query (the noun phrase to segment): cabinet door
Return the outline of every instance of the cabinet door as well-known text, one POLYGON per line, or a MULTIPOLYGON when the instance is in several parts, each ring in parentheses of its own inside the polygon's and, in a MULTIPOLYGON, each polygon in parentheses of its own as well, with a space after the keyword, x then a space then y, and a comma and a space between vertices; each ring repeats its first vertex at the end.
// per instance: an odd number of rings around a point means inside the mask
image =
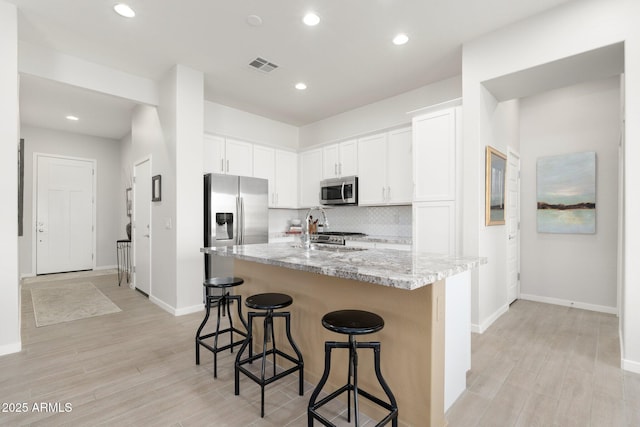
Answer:
POLYGON ((456 116, 456 108, 445 110, 413 118, 413 128, 414 178, 415 188, 414 201, 455 200, 456 116))
POLYGON ((227 137, 225 148, 225 172, 233 175, 248 176, 252 176, 253 170, 253 144, 228 138, 227 137))
POLYGON ((296 153, 280 150, 276 150, 275 157, 276 155, 275 163, 276 167, 275 172, 276 192, 275 199, 277 207, 284 208, 297 208, 298 180, 297 155, 296 153))
POLYGON ((456 254, 455 220, 456 216, 455 211, 455 202, 451 201, 443 201, 439 202, 421 202, 413 204, 413 246, 416 251, 454 255, 456 254))
POLYGON ((387 150, 387 183, 386 202, 393 204, 410 204, 413 196, 412 149, 412 128, 403 128, 389 132, 387 150))
POLYGON ((357 140, 349 140, 351 141, 346 141, 339 144, 339 153, 338 172, 340 176, 349 176, 358 175, 358 147, 357 140))
POLYGON ((306 208, 319 205, 320 181, 322 180, 323 158, 323 153, 322 149, 315 149, 300 153, 299 158, 300 165, 299 172, 299 207, 306 208))
POLYGON ((276 207, 276 150, 272 148, 258 145, 253 145, 253 174, 252 176, 269 180, 268 181, 269 207, 276 207))
POLYGON ((225 139, 221 137, 213 135, 204 135, 203 144, 203 174, 212 173, 225 173, 224 155, 225 139))
POLYGON ((322 175, 323 179, 327 179, 334 178, 339 176, 338 168, 339 164, 339 144, 332 144, 322 148, 323 154, 323 160, 322 175))
POLYGON ((359 204, 364 205, 377 205, 385 203, 386 189, 386 156, 387 134, 383 133, 364 138, 358 140, 358 162, 359 184, 359 204))

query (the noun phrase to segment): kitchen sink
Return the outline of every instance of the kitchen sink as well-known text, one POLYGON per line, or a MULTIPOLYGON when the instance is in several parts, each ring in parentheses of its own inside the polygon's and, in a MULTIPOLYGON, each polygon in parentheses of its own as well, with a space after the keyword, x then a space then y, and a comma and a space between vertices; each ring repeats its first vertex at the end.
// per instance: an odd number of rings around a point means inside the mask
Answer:
POLYGON ((305 248, 302 244, 298 243, 291 246, 294 248, 311 250, 315 250, 331 252, 354 252, 366 250, 369 248, 357 247, 343 246, 339 245, 311 244, 309 248, 305 248))

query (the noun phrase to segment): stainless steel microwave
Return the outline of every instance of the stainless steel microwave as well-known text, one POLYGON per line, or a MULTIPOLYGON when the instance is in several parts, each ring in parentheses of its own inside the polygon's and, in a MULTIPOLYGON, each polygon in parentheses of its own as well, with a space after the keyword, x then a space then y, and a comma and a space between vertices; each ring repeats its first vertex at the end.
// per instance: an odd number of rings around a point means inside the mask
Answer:
POLYGON ((358 176, 350 176, 348 177, 328 179, 320 182, 320 203, 324 205, 358 205, 358 176))

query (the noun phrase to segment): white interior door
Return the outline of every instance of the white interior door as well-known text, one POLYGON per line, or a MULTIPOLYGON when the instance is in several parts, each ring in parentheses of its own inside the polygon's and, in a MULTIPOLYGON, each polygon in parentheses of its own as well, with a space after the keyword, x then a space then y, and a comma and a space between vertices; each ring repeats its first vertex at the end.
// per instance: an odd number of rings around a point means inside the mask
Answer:
POLYGON ((134 165, 133 204, 133 229, 132 234, 134 250, 134 284, 136 288, 149 296, 151 291, 151 191, 151 159, 146 159, 134 165))
POLYGON ((507 178, 507 198, 506 221, 508 233, 507 254, 507 295, 509 304, 518 298, 520 291, 520 156, 515 152, 509 150, 508 155, 507 178))
POLYGON ((43 274, 94 269, 94 262, 95 219, 94 212, 94 169, 95 161, 37 155, 36 226, 36 274, 43 274))

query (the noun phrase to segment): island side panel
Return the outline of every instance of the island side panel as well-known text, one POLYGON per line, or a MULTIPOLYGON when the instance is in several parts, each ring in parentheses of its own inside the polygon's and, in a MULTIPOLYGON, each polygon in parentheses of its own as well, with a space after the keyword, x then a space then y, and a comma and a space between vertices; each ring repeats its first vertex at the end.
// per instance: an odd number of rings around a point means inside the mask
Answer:
MULTIPOLYGON (((249 295, 266 292, 278 292, 290 294, 295 302, 288 308, 292 317, 292 335, 303 355, 305 366, 305 380, 316 385, 324 370, 324 341, 346 341, 348 337, 325 330, 321 324, 321 317, 329 311, 344 309, 359 309, 373 311, 384 318, 386 327, 380 332, 360 337, 360 341, 381 341, 381 371, 398 401, 400 426, 445 426, 444 409, 444 280, 410 291, 312 273, 235 259, 235 275, 243 278, 246 283, 234 289, 245 299, 249 295)), ((383 399, 384 395, 376 380, 373 365, 373 351, 363 349, 359 354, 359 386, 383 399)), ((347 376, 347 350, 334 350, 332 360, 332 373, 324 390, 330 392, 343 385, 347 376)), ((365 399, 361 399, 361 410, 375 419, 380 419, 384 413, 365 399)), ((281 325, 275 325, 277 345, 288 349, 281 325)), ((254 327, 259 334, 262 325, 255 322, 254 327)), ((279 359, 278 363, 287 367, 286 361, 279 359)), ((309 399, 310 390, 304 396, 309 399)), ((255 342, 262 343, 260 336, 255 342)))

